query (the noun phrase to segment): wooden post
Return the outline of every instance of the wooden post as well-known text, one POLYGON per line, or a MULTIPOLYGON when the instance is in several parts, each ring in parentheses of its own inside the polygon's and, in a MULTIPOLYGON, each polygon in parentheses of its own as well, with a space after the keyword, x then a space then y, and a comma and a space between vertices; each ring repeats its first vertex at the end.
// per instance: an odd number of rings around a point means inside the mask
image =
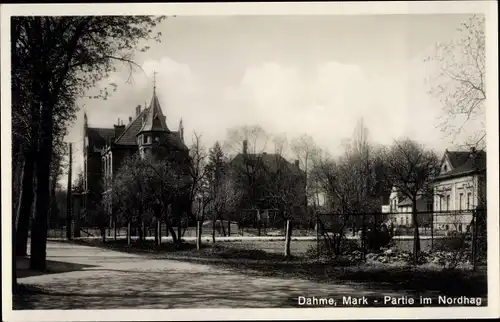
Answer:
POLYGON ((319 219, 317 215, 316 216, 316 222, 315 227, 316 231, 317 251, 317 258, 319 261, 320 257, 320 250, 319 233, 319 219))
POLYGON ((289 219, 286 220, 285 245, 285 257, 289 257, 290 255, 291 234, 292 232, 291 220, 289 219))
POLYGON ((475 271, 477 263, 476 264, 477 252, 477 215, 476 210, 473 210, 472 229, 472 242, 471 240, 472 246, 472 270, 475 271))
POLYGON ((72 215, 72 162, 72 143, 68 143, 69 151, 69 164, 68 173, 67 194, 67 203, 66 224, 66 238, 69 240, 73 239, 71 235, 72 215))

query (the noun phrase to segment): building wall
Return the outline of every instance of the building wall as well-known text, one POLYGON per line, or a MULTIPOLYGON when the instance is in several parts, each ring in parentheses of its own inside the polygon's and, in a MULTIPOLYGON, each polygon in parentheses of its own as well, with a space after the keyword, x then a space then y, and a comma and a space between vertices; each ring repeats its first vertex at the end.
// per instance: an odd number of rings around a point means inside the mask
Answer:
POLYGON ((101 161, 101 157, 100 153, 94 152, 88 152, 86 159, 86 178, 87 194, 85 202, 85 206, 88 212, 96 209, 96 206, 100 203, 102 168, 101 161))
POLYGON ((485 181, 481 179, 479 175, 471 175, 469 176, 459 177, 436 183, 434 187, 434 206, 437 211, 434 216, 434 228, 440 230, 460 230, 464 231, 472 219, 472 210, 479 205, 483 198, 481 194, 485 189, 485 181))

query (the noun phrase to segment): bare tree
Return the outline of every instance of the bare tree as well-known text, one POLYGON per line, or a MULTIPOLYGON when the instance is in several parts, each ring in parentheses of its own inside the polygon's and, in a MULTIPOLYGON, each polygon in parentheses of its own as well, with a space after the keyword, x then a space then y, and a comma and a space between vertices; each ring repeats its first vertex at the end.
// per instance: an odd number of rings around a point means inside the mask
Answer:
MULTIPOLYGON (((240 191, 242 196, 240 206, 240 215, 239 220, 240 224, 247 218, 244 218, 248 210, 253 213, 257 212, 254 217, 256 220, 258 233, 259 237, 261 233, 261 221, 259 213, 259 205, 263 198, 261 186, 263 167, 263 159, 270 137, 270 136, 262 127, 254 125, 255 126, 247 126, 237 127, 229 130, 227 140, 224 142, 225 150, 238 153, 229 163, 229 167, 228 171, 236 178, 236 186, 240 191)), ((229 156, 233 153, 225 153, 229 156)))
POLYGON ((104 195, 103 202, 107 208, 112 203, 114 209, 117 213, 117 219, 127 226, 127 244, 130 245, 131 241, 131 226, 133 222, 137 220, 143 215, 146 198, 146 178, 141 158, 138 154, 126 158, 121 165, 113 179, 108 178, 108 187, 111 188, 108 193, 104 195))
POLYGON ((289 162, 284 156, 286 154, 287 142, 283 139, 277 139, 275 143, 274 155, 272 159, 265 159, 262 165, 262 173, 259 182, 261 185, 263 204, 269 208, 277 208, 285 223, 285 246, 284 255, 287 257, 291 255, 290 249, 293 226, 293 221, 300 217, 306 210, 306 206, 304 203, 306 196, 306 175, 297 164, 289 162))
POLYGON ((314 180, 312 180, 310 175, 312 167, 312 162, 313 160, 319 152, 319 149, 311 136, 306 134, 305 134, 293 139, 291 142, 291 148, 294 154, 299 162, 300 168, 304 171, 306 184, 306 197, 304 201, 308 214, 309 210, 308 208, 309 204, 313 204, 320 203, 317 201, 318 197, 318 190, 314 180))
POLYGON ((426 150, 418 143, 409 139, 395 141, 391 147, 384 152, 385 161, 387 164, 386 181, 412 202, 412 218, 414 233, 414 243, 413 250, 415 263, 417 262, 419 251, 420 253, 419 223, 417 209, 417 198, 421 195, 427 194, 431 189, 431 184, 433 179, 437 174, 439 164, 439 160, 436 154, 432 151, 426 150))
POLYGON ((440 125, 442 131, 456 139, 457 135, 462 132, 467 124, 479 118, 482 128, 469 138, 466 145, 484 149, 486 142, 486 137, 484 120, 480 120, 484 117, 484 103, 486 99, 485 72, 485 15, 474 15, 461 25, 456 38, 448 42, 436 44, 435 52, 432 56, 427 58, 426 61, 434 63, 438 72, 430 78, 431 94, 440 99, 443 105, 443 115, 440 125))

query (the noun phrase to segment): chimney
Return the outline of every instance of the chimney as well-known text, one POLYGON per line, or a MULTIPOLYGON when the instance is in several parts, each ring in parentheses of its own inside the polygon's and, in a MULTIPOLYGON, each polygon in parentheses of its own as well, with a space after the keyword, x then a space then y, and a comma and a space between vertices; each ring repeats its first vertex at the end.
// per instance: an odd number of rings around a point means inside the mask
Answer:
POLYGON ((132 121, 132 117, 130 115, 129 117, 129 123, 133 122, 132 121))
POLYGON ((247 140, 243 140, 243 155, 247 155, 248 153, 248 142, 247 140))
POLYGON ((114 124, 115 136, 113 137, 117 138, 122 134, 125 128, 125 124, 124 126, 123 121, 118 118, 118 122, 115 126, 114 124))
POLYGON ((141 112, 141 105, 138 105, 136 108, 136 116, 138 116, 141 112))
POLYGON ((294 163, 297 168, 300 168, 300 165, 299 160, 295 160, 294 163))

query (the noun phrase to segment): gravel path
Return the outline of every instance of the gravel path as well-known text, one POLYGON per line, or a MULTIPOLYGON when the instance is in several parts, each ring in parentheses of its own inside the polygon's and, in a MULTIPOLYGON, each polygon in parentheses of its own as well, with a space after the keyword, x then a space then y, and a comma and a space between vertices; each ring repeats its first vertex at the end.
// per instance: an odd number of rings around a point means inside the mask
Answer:
MULTIPOLYGON (((19 263, 19 283, 33 285, 47 290, 49 294, 34 294, 15 301, 14 309, 110 309, 139 308, 146 309, 189 308, 240 308, 297 307, 298 296, 313 297, 332 297, 341 302, 343 296, 371 296, 382 295, 380 290, 370 289, 365 286, 342 284, 323 284, 306 280, 250 276, 228 269, 202 264, 163 259, 157 260, 138 255, 79 245, 48 242, 48 267, 56 273, 37 275, 28 270, 26 260, 19 263)), ((396 293, 391 294, 384 290, 383 295, 401 296, 406 294, 396 293)))

